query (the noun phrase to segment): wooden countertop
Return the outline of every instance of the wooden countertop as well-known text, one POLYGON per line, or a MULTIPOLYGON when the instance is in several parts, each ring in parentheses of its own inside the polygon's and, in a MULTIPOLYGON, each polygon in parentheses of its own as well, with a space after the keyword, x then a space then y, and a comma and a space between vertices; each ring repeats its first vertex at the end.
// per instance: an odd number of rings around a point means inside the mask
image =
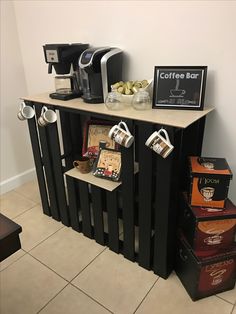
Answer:
POLYGON ((77 98, 70 100, 64 101, 50 98, 48 93, 43 93, 43 94, 21 97, 21 99, 38 103, 46 104, 58 107, 70 108, 79 110, 91 113, 95 113, 117 117, 130 119, 148 122, 152 123, 172 126, 181 128, 185 128, 194 122, 203 117, 215 109, 212 107, 206 108, 202 111, 190 110, 180 110, 158 109, 153 109, 142 111, 138 111, 127 105, 125 109, 117 111, 108 110, 104 104, 90 104, 83 102, 82 98, 77 98))

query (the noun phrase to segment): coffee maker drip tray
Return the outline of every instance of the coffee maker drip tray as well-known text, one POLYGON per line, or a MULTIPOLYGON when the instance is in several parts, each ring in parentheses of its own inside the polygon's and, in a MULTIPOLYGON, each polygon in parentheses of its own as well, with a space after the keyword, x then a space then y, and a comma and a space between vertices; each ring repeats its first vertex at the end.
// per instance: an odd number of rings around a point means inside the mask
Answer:
POLYGON ((82 92, 78 91, 73 91, 69 93, 68 92, 66 93, 60 93, 56 92, 49 94, 50 98, 54 99, 63 100, 69 100, 71 99, 80 97, 82 94, 82 92))

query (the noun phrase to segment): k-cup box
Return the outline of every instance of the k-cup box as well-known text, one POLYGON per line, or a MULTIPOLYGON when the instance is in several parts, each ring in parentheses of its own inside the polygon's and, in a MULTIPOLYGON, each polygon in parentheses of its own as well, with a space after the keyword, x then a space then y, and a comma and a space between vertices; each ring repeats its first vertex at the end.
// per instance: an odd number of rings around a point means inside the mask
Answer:
POLYGON ((236 207, 228 198, 225 203, 225 209, 214 208, 210 207, 198 207, 189 205, 187 199, 186 193, 183 193, 180 204, 180 227, 183 233, 190 245, 196 256, 212 256, 236 247, 236 207))
POLYGON ((206 207, 225 208, 225 201, 227 198, 230 181, 232 178, 232 173, 227 162, 225 158, 211 158, 199 157, 193 156, 195 157, 189 157, 190 168, 190 172, 189 201, 192 206, 201 206, 206 207))
POLYGON ((193 301, 229 290, 233 289, 235 285, 236 275, 236 249, 211 257, 197 257, 184 237, 180 234, 178 241, 176 253, 175 270, 177 275, 193 301))

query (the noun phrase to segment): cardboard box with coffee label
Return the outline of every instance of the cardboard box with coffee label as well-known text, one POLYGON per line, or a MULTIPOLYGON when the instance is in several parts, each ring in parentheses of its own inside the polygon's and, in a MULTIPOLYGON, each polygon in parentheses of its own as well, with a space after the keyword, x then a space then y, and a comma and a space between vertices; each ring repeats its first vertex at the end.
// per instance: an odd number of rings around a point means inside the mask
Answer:
POLYGON ((236 246, 236 207, 228 198, 225 203, 225 209, 214 208, 210 207, 198 207, 189 205, 187 199, 186 193, 184 193, 181 199, 180 206, 180 226, 184 235, 188 241, 194 252, 198 256, 210 256, 221 253, 223 251, 228 251, 236 246))
POLYGON ((193 301, 216 294, 233 289, 235 285, 236 275, 236 249, 210 257, 197 257, 184 237, 180 235, 177 246, 175 268, 176 273, 188 293, 193 301))
POLYGON ((225 208, 225 201, 228 195, 228 192, 230 181, 232 178, 232 173, 227 162, 224 158, 212 158, 192 156, 193 157, 189 157, 190 171, 190 182, 189 199, 189 203, 193 206, 213 207, 220 208, 225 208))

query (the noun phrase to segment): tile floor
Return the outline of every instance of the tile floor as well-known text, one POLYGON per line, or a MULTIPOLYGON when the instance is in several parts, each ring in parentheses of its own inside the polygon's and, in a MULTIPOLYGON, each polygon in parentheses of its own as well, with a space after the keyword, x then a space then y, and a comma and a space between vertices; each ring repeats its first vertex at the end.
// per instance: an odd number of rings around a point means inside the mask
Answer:
POLYGON ((131 313, 144 314, 167 314, 171 313, 180 314, 236 314, 236 289, 214 296, 206 298, 196 302, 192 302, 176 275, 172 273, 168 280, 159 279, 153 272, 145 270, 137 265, 112 252, 107 248, 99 245, 94 241, 87 238, 47 216, 42 213, 37 183, 35 181, 26 184, 15 190, 1 196, 1 212, 22 226, 23 231, 21 237, 22 249, 11 256, 0 264, 1 275, 0 284, 0 314, 32 314, 36 313, 53 314, 70 314, 74 313, 85 314, 101 314, 116 313, 127 314, 131 313))

